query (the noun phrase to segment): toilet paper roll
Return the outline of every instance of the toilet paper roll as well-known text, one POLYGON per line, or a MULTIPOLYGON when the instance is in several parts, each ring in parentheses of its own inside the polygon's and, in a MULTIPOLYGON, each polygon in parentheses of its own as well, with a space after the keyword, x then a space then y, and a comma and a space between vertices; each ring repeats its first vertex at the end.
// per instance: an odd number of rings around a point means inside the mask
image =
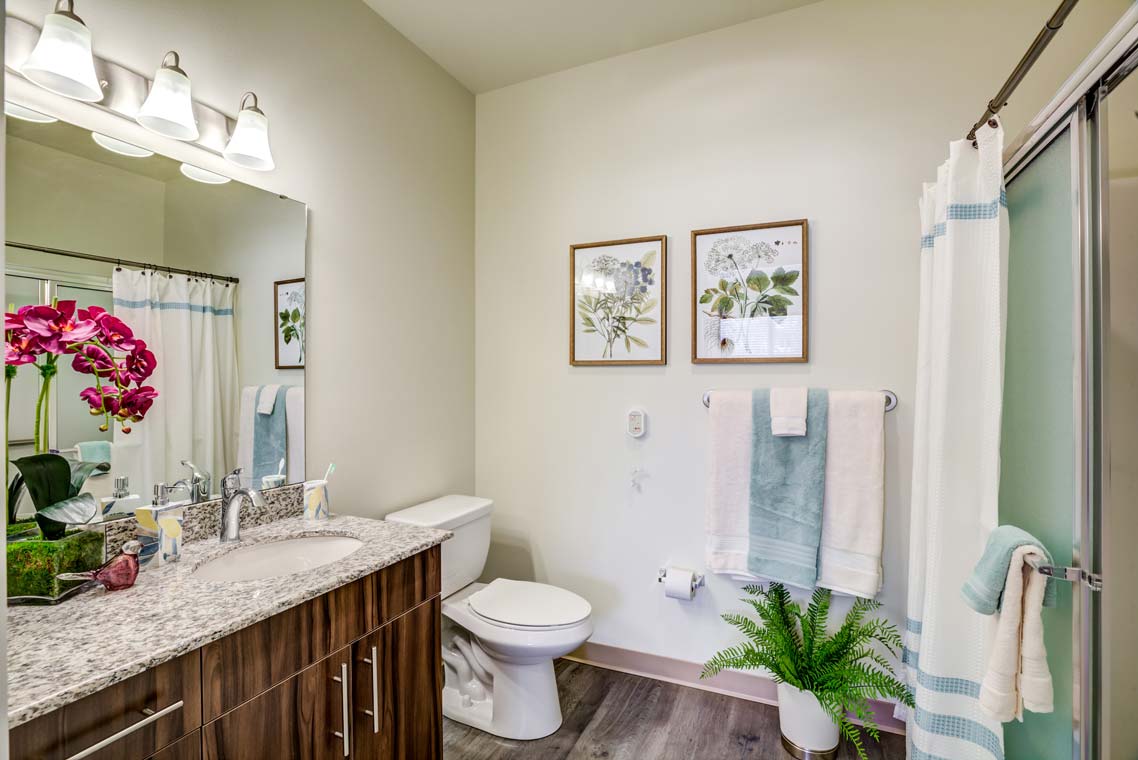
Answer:
POLYGON ((670 598, 692 601, 695 595, 695 575, 692 571, 673 567, 667 567, 665 579, 664 577, 665 595, 670 598))

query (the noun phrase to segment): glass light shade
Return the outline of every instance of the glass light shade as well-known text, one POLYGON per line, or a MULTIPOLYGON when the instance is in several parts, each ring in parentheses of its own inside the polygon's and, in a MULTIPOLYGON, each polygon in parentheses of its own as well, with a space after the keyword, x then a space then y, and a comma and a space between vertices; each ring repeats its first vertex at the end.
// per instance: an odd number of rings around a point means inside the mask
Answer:
POLYGON ((103 93, 95 72, 90 30, 75 16, 62 13, 52 13, 45 17, 43 28, 36 46, 21 68, 21 73, 32 82, 54 93, 86 102, 96 102, 103 99, 103 93))
POLYGON ((5 101, 4 106, 4 111, 7 116, 29 122, 46 124, 58 121, 55 117, 47 115, 10 101, 5 101))
POLYGON ((194 141, 200 136, 193 113, 191 94, 191 84, 189 78, 180 70, 164 66, 157 71, 149 93, 135 120, 144 127, 160 135, 183 141, 194 141))
POLYGON ((218 185, 227 183, 231 181, 229 178, 187 163, 181 163, 180 170, 183 175, 190 179, 201 183, 218 185))
POLYGON ((275 167, 269 144, 268 120, 264 113, 254 108, 244 108, 239 113, 234 130, 223 153, 224 157, 232 163, 245 168, 260 171, 272 171, 275 167))
POLYGON ((106 150, 125 156, 139 158, 151 157, 155 154, 151 151, 146 149, 118 139, 96 132, 92 132, 92 137, 95 142, 106 150))

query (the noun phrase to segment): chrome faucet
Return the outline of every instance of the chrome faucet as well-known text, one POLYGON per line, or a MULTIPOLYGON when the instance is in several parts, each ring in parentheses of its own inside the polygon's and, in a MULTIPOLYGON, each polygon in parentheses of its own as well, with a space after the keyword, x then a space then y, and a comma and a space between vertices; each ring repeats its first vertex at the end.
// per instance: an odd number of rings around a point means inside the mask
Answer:
POLYGON ((222 479, 221 525, 219 538, 221 542, 235 542, 240 541, 240 509, 244 498, 248 498, 255 507, 262 507, 265 503, 261 495, 260 491, 240 486, 240 475, 243 469, 238 467, 222 479))
POLYGON ((210 500, 210 492, 211 478, 210 474, 202 471, 190 460, 181 460, 181 464, 191 469, 191 476, 177 481, 171 486, 171 490, 181 487, 186 489, 190 496, 191 504, 197 504, 210 500))

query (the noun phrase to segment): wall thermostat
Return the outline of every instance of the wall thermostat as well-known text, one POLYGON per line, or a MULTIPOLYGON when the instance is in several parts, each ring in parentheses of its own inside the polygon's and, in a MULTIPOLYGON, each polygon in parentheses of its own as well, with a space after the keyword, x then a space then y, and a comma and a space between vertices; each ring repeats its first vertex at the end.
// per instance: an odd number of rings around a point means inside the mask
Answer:
POLYGON ((645 434, 646 430, 646 413, 641 409, 633 409, 628 412, 627 421, 627 432, 630 437, 639 438, 645 434))

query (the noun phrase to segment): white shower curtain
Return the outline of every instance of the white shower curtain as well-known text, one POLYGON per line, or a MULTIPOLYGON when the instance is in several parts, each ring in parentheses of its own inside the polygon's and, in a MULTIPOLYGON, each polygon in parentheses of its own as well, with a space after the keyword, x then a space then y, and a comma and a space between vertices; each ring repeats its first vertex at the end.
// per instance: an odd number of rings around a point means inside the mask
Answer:
POLYGON ((160 393, 147 415, 128 435, 115 430, 113 463, 116 474, 129 474, 133 489, 150 489, 157 482, 170 483, 188 475, 180 460, 190 460, 213 476, 212 487, 216 493, 223 475, 236 461, 239 390, 233 303, 236 285, 162 273, 119 268, 113 275, 113 310, 156 355, 157 368, 148 382, 160 393))
POLYGON ((1002 395, 1005 277, 1008 247, 1008 220, 1002 177, 1003 128, 986 126, 977 133, 978 148, 963 140, 951 144, 949 160, 939 168, 935 185, 926 185, 920 204, 922 229, 919 333, 911 511, 909 590, 904 657, 906 678, 914 690, 916 708, 907 714, 909 757, 919 760, 961 760, 1003 758, 1003 727, 978 707, 979 686, 987 663, 993 620, 966 607, 960 591, 998 520, 999 453, 1002 395))

